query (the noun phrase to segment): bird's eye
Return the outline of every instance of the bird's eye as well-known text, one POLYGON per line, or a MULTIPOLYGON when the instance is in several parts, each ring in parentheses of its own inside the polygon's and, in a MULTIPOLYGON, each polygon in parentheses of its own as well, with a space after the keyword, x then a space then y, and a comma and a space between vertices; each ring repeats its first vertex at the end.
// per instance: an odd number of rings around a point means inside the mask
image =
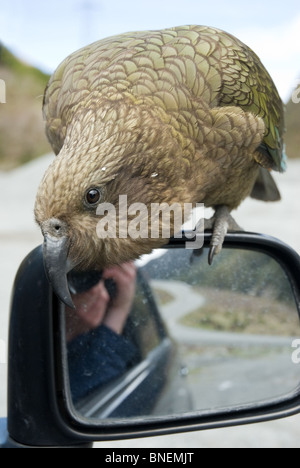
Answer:
POLYGON ((96 204, 100 199, 101 193, 100 195, 100 190, 96 188, 92 188, 88 190, 85 195, 85 199, 87 203, 87 204, 91 206, 96 204))

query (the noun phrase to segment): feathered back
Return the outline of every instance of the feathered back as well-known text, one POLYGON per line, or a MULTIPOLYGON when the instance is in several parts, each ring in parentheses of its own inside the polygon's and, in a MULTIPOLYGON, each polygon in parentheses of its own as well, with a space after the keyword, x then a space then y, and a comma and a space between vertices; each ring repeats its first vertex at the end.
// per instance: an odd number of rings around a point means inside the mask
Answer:
MULTIPOLYGON (((284 131, 283 105, 273 81, 255 53, 238 39, 218 29, 201 26, 182 26, 159 31, 151 31, 128 33, 98 41, 76 52, 63 61, 52 77, 45 92, 44 103, 44 115, 47 122, 47 134, 55 152, 59 152, 63 144, 67 128, 77 108, 88 106, 91 99, 104 98, 114 100, 126 98, 138 104, 143 103, 160 107, 178 122, 183 121, 182 113, 197 114, 198 110, 223 106, 236 106, 261 117, 265 124, 266 131, 261 145, 259 163, 264 167, 280 171, 285 170, 285 159, 282 138, 284 131)), ((189 118, 190 126, 184 122, 186 132, 195 135, 194 121, 189 118)))

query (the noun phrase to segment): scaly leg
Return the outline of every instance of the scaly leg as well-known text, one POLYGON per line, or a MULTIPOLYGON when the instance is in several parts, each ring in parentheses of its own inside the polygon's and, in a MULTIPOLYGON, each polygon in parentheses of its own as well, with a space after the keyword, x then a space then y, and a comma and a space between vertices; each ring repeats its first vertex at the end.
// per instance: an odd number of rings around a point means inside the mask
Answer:
POLYGON ((221 205, 216 207, 214 216, 209 219, 205 219, 204 226, 205 230, 209 229, 213 230, 212 240, 211 240, 209 256, 208 261, 210 266, 212 263, 215 255, 221 252, 224 240, 226 235, 228 231, 242 231, 243 229, 238 225, 230 214, 229 210, 226 205, 221 205))

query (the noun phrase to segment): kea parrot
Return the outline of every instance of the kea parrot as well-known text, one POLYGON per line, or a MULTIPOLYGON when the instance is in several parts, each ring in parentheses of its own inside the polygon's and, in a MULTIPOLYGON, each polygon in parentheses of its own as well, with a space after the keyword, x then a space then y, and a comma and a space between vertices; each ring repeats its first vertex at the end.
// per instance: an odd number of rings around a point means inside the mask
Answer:
MULTIPOLYGON (((55 293, 66 305, 73 306, 67 280, 67 273, 74 268, 79 271, 102 269, 106 266, 130 261, 166 243, 165 238, 147 236, 97 236, 97 225, 100 217, 96 210, 101 204, 108 203, 119 209, 120 195, 126 195, 128 207, 140 202, 149 208, 151 204, 166 203, 170 206, 201 203, 214 209, 214 216, 205 222, 205 227, 213 230, 209 258, 210 264, 215 254, 220 253, 227 230, 240 230, 230 213, 248 196, 267 201, 277 201, 281 196, 269 171, 284 172, 286 164, 283 139, 284 129, 284 107, 274 83, 258 57, 250 48, 232 35, 212 27, 189 25, 160 30, 127 33, 100 40, 73 53, 60 64, 50 79, 45 91, 43 109, 47 135, 56 156, 46 172, 38 188, 35 205, 35 217, 44 237, 43 253, 46 272, 55 293)), ((117 220, 116 234, 120 227, 117 220)))

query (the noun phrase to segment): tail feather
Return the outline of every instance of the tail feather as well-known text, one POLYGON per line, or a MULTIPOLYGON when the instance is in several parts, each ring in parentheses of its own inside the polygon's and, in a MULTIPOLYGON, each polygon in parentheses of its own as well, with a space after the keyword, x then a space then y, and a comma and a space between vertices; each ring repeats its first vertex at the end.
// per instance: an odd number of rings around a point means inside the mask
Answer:
POLYGON ((258 176, 255 183, 250 196, 255 199, 265 201, 271 201, 273 202, 281 200, 281 196, 277 186, 272 176, 268 170, 264 168, 260 167, 258 176))

